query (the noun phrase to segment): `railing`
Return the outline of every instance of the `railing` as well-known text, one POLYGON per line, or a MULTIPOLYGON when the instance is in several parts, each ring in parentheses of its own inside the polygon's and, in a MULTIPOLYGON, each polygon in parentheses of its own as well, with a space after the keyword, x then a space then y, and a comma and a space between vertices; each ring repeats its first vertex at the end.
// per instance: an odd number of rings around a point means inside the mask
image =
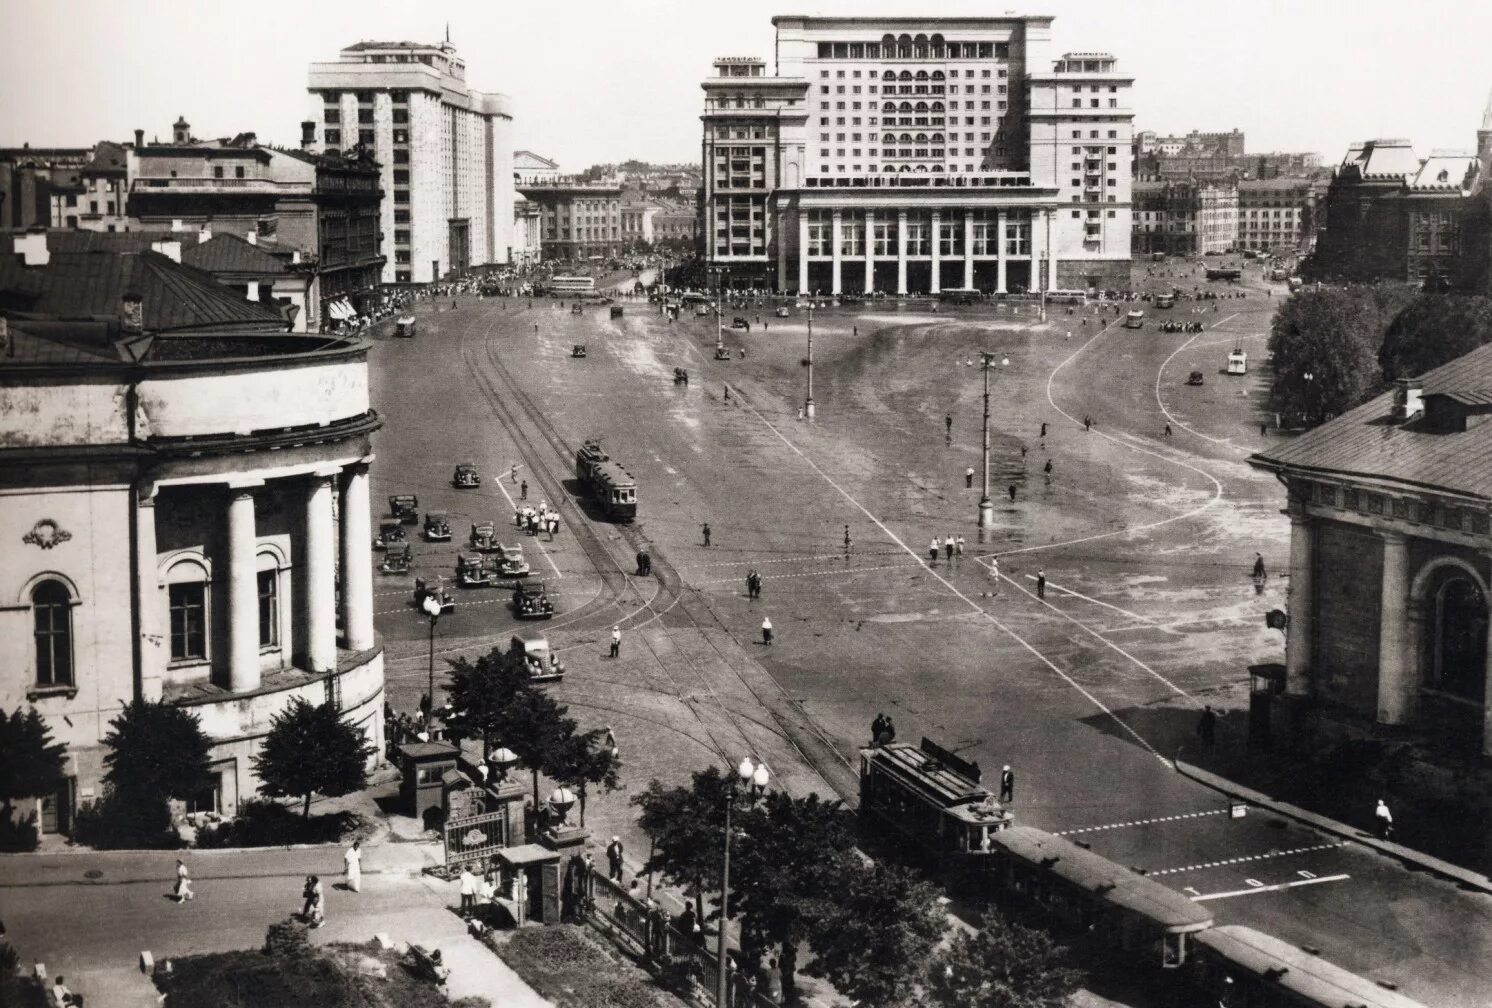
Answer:
POLYGON ((258 190, 271 194, 284 193, 311 193, 313 188, 313 182, 287 182, 268 179, 194 177, 190 178, 137 178, 131 185, 131 192, 147 192, 151 190, 167 189, 179 191, 210 191, 227 189, 258 190))

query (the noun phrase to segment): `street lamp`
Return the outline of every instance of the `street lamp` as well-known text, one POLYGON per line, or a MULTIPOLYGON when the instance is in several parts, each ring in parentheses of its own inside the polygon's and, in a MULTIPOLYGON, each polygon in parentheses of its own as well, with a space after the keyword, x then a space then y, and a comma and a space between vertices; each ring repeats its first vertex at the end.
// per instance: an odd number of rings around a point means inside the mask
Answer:
POLYGON ((431 592, 421 601, 421 608, 429 619, 429 655, 427 689, 428 704, 425 715, 425 726, 427 734, 430 730, 434 706, 433 652, 435 631, 442 610, 440 600, 431 592))
POLYGON ((813 310, 813 304, 811 300, 808 305, 807 316, 807 378, 804 414, 806 418, 811 421, 815 418, 815 406, 813 396, 813 334, 812 330, 813 310))
POLYGON ((735 771, 735 776, 730 778, 726 809, 721 885, 721 911, 717 944, 717 981, 716 1002, 717 1008, 727 1008, 727 964, 727 914, 729 886, 730 847, 732 827, 731 822, 732 811, 738 788, 746 787, 753 798, 761 794, 767 786, 770 776, 764 763, 753 764, 750 758, 745 757, 735 771))
MULTIPOLYGON (((989 477, 990 373, 995 364, 995 354, 990 351, 980 351, 983 380, 982 470, 982 493, 978 511, 978 526, 982 539, 985 531, 993 526, 993 506, 989 491, 989 477)), ((1009 365, 1009 357, 1001 357, 997 366, 1003 369, 1009 365)))

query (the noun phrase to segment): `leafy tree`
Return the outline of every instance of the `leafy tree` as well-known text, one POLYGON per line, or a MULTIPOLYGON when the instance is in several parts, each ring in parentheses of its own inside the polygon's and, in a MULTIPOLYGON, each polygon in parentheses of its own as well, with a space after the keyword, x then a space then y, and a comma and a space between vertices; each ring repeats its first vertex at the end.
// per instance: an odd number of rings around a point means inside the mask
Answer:
POLYGON ((927 1008, 1066 1008, 1082 980, 1082 972, 1072 966, 1069 950, 1054 943, 1045 932, 1011 922, 993 910, 984 915, 977 933, 958 932, 933 956, 925 974, 921 1004, 927 1008))
POLYGON ((587 798, 590 787, 595 786, 603 793, 614 791, 620 786, 619 773, 621 762, 613 746, 607 742, 607 732, 602 728, 580 734, 573 734, 561 744, 552 756, 546 771, 552 778, 577 790, 580 809, 580 826, 584 827, 587 798))
POLYGON ((732 872, 732 892, 727 914, 742 916, 742 946, 753 950, 778 945, 785 1004, 795 998, 794 978, 799 947, 812 936, 818 917, 817 908, 839 897, 841 856, 854 846, 853 816, 838 801, 826 802, 814 794, 798 799, 779 792, 769 792, 761 804, 740 813, 744 836, 732 872))
POLYGON ((1482 296, 1446 295, 1427 295, 1417 299, 1398 315, 1388 327, 1378 354, 1378 359, 1384 380, 1418 376, 1492 341, 1492 299, 1482 296))
POLYGON ((542 690, 530 688, 521 690, 513 695, 498 726, 500 741, 514 752, 532 774, 534 807, 539 807, 538 777, 540 772, 550 772, 577 729, 576 721, 568 717, 568 708, 554 700, 542 690))
POLYGON ((463 657, 452 662, 449 674, 449 696, 451 705, 456 713, 448 726, 455 738, 482 738, 484 757, 496 741, 506 744, 502 731, 509 725, 508 710, 519 693, 534 688, 522 663, 509 663, 499 647, 472 662, 463 657))
POLYGON ((163 701, 153 702, 137 699, 124 707, 120 715, 110 722, 111 731, 103 738, 107 750, 102 760, 107 770, 103 780, 121 794, 162 802, 171 798, 187 798, 212 784, 209 766, 210 741, 202 730, 198 718, 185 709, 163 701))
POLYGON ((9 715, 0 715, 0 819, 9 820, 13 801, 17 799, 32 798, 54 793, 63 781, 67 746, 53 741, 49 728, 34 707, 23 712, 18 708, 9 715))
POLYGON ((260 752, 251 761, 262 782, 262 792, 272 797, 300 797, 303 802, 303 820, 308 820, 312 794, 336 797, 361 789, 367 784, 367 761, 374 751, 358 728, 345 721, 338 710, 330 703, 314 706, 300 698, 294 698, 286 709, 274 717, 260 752))
POLYGON ((948 923, 938 903, 938 890, 900 866, 868 865, 852 852, 839 855, 833 892, 812 910, 816 920, 808 942, 816 957, 805 971, 828 980, 837 990, 866 1007, 906 1004, 926 971, 926 963, 948 923))
POLYGON ((668 882, 694 891, 697 919, 704 921, 703 893, 716 890, 721 871, 725 805, 730 786, 730 780, 719 767, 713 766, 693 774, 690 786, 665 788, 655 777, 642 792, 630 799, 640 810, 639 824, 653 842, 652 854, 642 869, 646 873, 660 873, 668 882))

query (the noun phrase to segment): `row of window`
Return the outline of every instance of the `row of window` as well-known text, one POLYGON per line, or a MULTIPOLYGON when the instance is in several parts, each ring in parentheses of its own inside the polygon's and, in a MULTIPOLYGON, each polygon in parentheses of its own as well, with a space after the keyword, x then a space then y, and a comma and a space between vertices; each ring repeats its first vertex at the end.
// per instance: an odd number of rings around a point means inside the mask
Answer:
MULTIPOLYGON (((392 102, 396 104, 404 104, 408 102, 408 91, 401 89, 392 89, 387 92, 392 102)), ((327 90, 322 92, 323 101, 329 105, 340 103, 343 92, 335 90, 327 90)), ((374 92, 370 90, 359 90, 354 92, 356 100, 359 104, 372 104, 374 97, 374 92)))
POLYGON ((872 42, 818 42, 817 47, 818 59, 980 59, 1005 58, 1009 56, 1009 44, 990 42, 945 42, 940 35, 910 37, 904 34, 898 38, 887 34, 879 44, 872 42))
MULTIPOLYGON (((324 123, 332 125, 341 124, 341 114, 339 109, 334 107, 327 107, 324 111, 324 123)), ((369 108, 359 108, 357 114, 357 120, 359 124, 372 124, 374 120, 373 110, 369 108)), ((396 124, 407 124, 409 120, 408 109, 393 109, 392 114, 392 122, 396 124)))

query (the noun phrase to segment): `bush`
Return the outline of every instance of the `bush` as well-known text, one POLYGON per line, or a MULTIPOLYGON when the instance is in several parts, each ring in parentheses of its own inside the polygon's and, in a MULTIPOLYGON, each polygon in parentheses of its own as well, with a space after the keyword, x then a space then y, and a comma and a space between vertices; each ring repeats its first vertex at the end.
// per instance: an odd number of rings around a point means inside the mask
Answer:
POLYGON ((489 937, 486 942, 522 979, 558 1008, 676 1008, 679 1002, 654 984, 645 971, 621 961, 589 935, 582 926, 561 925, 552 927, 523 929, 506 938, 489 937))
POLYGON ((270 956, 292 956, 308 954, 311 950, 308 925, 297 918, 291 917, 271 925, 267 929, 263 953, 270 956))
POLYGON ((6 817, 0 817, 0 852, 25 852, 34 851, 39 843, 39 831, 32 821, 19 821, 6 817))
POLYGON ((357 831, 363 824, 362 818, 353 812, 342 812, 313 816, 308 820, 278 802, 262 799, 249 799, 240 804, 237 817, 219 824, 204 826, 198 831, 196 846, 200 848, 264 847, 306 843, 315 844, 339 842, 357 831))
POLYGON ((172 827, 170 809, 165 799, 109 787, 100 799, 78 811, 74 826, 74 838, 77 842, 101 849, 174 849, 183 845, 172 827))

